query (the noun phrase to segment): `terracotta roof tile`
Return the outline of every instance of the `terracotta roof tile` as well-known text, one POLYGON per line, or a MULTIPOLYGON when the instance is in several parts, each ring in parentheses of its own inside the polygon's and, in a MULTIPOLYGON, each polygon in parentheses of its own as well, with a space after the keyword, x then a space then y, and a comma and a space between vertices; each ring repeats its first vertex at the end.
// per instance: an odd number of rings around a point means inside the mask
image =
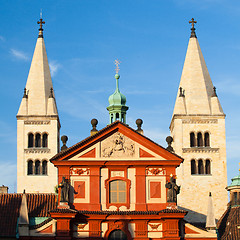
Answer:
MULTIPOLYGON (((23 194, 0 194, 0 236, 16 236, 17 218, 18 220, 22 196, 23 194)), ((56 208, 56 194, 26 194, 27 198, 27 203, 28 207, 29 217, 44 217, 49 216, 48 213, 49 210, 56 208)))
POLYGON ((112 215, 158 215, 160 213, 187 213, 186 211, 178 209, 162 209, 164 210, 156 211, 94 211, 80 210, 79 213, 84 214, 92 214, 103 215, 107 214, 112 215))

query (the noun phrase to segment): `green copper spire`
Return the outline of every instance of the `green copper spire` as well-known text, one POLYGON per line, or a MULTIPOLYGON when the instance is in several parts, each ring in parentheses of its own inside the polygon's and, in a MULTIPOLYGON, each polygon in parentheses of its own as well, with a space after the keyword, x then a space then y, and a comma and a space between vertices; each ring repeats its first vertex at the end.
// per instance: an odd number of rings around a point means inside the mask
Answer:
POLYGON ((126 123, 126 112, 128 109, 129 108, 125 105, 126 103, 126 97, 120 92, 119 87, 119 81, 120 75, 118 74, 119 70, 119 61, 117 60, 115 60, 116 68, 116 73, 115 77, 116 81, 116 89, 114 93, 109 97, 109 105, 107 108, 107 109, 109 112, 110 120, 110 124, 117 120, 121 121, 124 123, 126 123))

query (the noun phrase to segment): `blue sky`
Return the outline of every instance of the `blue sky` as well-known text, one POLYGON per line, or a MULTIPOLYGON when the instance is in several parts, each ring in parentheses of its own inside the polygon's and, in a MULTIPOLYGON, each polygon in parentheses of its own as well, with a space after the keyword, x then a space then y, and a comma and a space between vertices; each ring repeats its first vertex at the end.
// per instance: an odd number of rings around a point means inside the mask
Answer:
POLYGON ((226 115, 227 158, 228 164, 228 183, 233 176, 238 174, 238 163, 240 159, 238 153, 240 142, 240 111, 239 107, 240 91, 240 26, 240 2, 236 0, 229 1, 221 0, 121 0, 108 1, 98 0, 39 1, 13 0, 0 0, 0 30, 0 85, 1 89, 0 100, 1 104, 0 127, 0 165, 1 169, 0 184, 8 185, 11 191, 16 190, 16 115, 20 104, 37 38, 39 14, 42 8, 43 18, 46 22, 44 26, 44 36, 61 123, 61 135, 68 135, 69 139, 67 146, 70 146, 88 136, 91 128, 90 120, 97 117, 99 130, 108 124, 108 98, 115 88, 115 70, 114 61, 117 57, 121 61, 120 70, 120 91, 126 95, 129 108, 127 115, 127 122, 131 127, 136 128, 135 123, 136 118, 142 118, 144 122, 143 127, 146 135, 166 147, 165 139, 169 134, 169 126, 180 79, 190 33, 190 25, 188 21, 193 17, 197 20, 196 31, 201 48, 213 82, 216 87, 219 98, 226 115))

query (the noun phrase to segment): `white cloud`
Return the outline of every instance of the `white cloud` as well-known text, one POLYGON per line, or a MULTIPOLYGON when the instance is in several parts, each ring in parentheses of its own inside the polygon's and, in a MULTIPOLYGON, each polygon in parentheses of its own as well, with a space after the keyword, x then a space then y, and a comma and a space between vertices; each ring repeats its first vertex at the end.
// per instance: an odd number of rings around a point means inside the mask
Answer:
POLYGON ((50 61, 49 64, 51 75, 53 78, 55 76, 61 66, 60 64, 55 61, 50 61))
POLYGON ((26 55, 27 54, 23 52, 12 48, 11 50, 10 48, 10 52, 12 55, 13 56, 18 59, 26 61, 30 58, 26 55))

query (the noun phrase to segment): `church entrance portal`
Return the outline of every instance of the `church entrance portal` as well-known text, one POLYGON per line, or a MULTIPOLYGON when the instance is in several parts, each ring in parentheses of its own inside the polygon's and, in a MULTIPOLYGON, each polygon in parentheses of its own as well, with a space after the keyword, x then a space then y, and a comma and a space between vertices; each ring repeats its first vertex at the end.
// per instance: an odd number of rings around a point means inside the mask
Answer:
POLYGON ((127 236, 123 231, 119 230, 115 230, 111 232, 108 238, 108 240, 127 240, 127 236))

